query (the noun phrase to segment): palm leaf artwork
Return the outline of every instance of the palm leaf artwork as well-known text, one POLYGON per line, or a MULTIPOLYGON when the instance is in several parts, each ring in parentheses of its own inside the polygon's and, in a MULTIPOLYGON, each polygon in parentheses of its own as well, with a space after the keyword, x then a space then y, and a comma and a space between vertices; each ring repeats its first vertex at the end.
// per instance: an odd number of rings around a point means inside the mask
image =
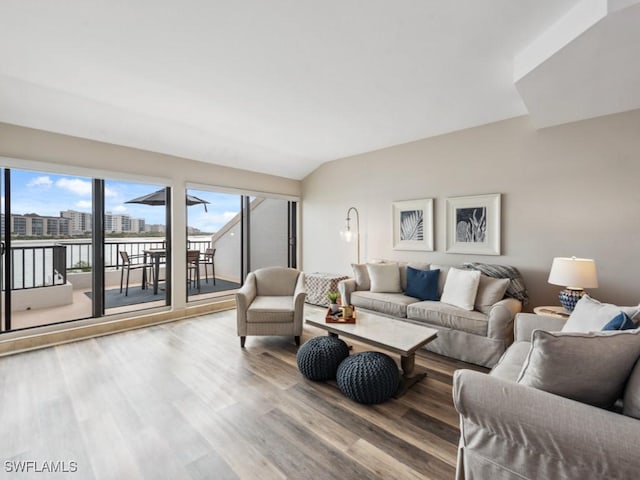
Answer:
POLYGON ((423 234, 423 210, 412 210, 410 211, 404 211, 400 212, 400 241, 421 241, 424 239, 423 234))

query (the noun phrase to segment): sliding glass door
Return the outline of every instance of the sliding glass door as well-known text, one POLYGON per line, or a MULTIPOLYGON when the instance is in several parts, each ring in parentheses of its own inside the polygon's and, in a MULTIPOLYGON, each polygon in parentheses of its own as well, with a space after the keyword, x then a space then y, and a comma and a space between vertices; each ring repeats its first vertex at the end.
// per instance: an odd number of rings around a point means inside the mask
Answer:
POLYGON ((196 252, 200 262, 197 267, 188 261, 187 295, 189 301, 227 295, 239 288, 248 272, 270 266, 297 267, 297 249, 296 240, 297 218, 296 202, 281 199, 216 192, 199 188, 187 190, 187 226, 188 249, 196 252))
POLYGON ((165 305, 169 304, 170 288, 166 256, 170 246, 167 234, 170 229, 166 207, 170 200, 170 191, 163 186, 90 178, 82 176, 4 168, 0 170, 2 207, 0 280, 2 284, 0 316, 0 332, 16 330, 165 305), (163 204, 130 202, 138 197, 158 191, 162 192, 163 204))
POLYGON ((187 277, 186 281, 188 301, 200 300, 228 295, 240 287, 242 239, 241 230, 241 195, 218 192, 200 189, 187 189, 187 277))
POLYGON ((288 201, 280 199, 251 197, 249 204, 250 246, 250 265, 252 270, 270 266, 280 266, 285 267, 289 266, 289 256, 288 201))
POLYGON ((167 213, 170 200, 170 190, 162 185, 146 184, 112 180, 104 180, 104 224, 103 229, 105 294, 104 299, 105 314, 112 314, 132 311, 168 305, 170 301, 170 277, 168 273, 170 218, 167 213))
POLYGON ((3 323, 5 331, 50 324, 91 317, 93 292, 91 288, 91 240, 92 180, 86 177, 11 169, 3 169, 3 192, 2 230, 4 249, 2 267, 3 323), (74 287, 74 282, 76 287, 85 286, 82 290, 74 287))

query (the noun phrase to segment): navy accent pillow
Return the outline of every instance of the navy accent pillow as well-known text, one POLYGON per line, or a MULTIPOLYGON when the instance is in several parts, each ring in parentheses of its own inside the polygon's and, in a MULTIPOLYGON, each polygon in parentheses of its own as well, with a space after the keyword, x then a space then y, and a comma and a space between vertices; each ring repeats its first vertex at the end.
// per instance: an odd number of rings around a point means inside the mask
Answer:
POLYGON ((609 322, 602 328, 602 331, 606 331, 625 330, 638 328, 637 326, 626 313, 621 312, 609 322))
POLYGON ((420 270, 407 266, 407 286, 404 294, 422 300, 427 300, 438 301, 438 280, 440 271, 439 269, 431 270, 420 270))

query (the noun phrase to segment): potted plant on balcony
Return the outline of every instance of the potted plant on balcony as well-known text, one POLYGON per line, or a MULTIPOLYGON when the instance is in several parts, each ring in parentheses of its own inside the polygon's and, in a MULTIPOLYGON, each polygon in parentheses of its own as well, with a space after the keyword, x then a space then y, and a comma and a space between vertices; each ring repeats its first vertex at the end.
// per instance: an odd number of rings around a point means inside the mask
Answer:
POLYGON ((339 306, 337 303, 337 301, 339 297, 339 293, 337 292, 328 292, 327 295, 328 298, 330 303, 329 307, 332 314, 336 314, 339 310, 339 306))

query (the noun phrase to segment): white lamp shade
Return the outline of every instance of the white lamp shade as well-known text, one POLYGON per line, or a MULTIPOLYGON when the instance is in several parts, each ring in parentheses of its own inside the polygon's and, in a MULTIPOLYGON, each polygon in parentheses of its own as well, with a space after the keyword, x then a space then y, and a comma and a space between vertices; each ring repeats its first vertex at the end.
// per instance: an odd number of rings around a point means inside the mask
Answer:
POLYGON ((575 289, 594 288, 598 288, 597 274, 595 262, 593 259, 555 257, 553 261, 548 280, 549 283, 575 289))

